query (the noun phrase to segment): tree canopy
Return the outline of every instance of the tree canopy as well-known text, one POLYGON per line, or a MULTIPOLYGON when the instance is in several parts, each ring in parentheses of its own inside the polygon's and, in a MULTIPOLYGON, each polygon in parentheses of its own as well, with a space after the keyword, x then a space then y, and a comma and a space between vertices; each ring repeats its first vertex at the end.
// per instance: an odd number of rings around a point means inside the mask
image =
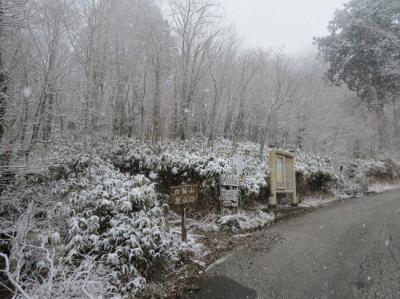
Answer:
POLYGON ((329 35, 325 37, 315 38, 315 42, 325 60, 329 62, 330 66, 326 74, 328 80, 337 85, 345 83, 350 90, 355 91, 360 98, 370 104, 383 104, 389 97, 398 96, 400 89, 400 2, 396 0, 352 0, 341 9, 336 12, 335 16, 328 26, 329 35), (375 90, 371 93, 371 88, 375 90))

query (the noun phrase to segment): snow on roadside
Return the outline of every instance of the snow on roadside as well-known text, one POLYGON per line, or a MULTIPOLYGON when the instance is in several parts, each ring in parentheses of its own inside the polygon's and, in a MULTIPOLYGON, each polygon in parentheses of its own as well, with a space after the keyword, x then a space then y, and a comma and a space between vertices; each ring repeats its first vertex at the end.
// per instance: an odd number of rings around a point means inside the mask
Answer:
MULTIPOLYGON (((324 206, 335 201, 344 199, 348 199, 352 197, 361 197, 366 193, 360 191, 357 193, 349 195, 338 193, 334 196, 328 197, 324 196, 312 197, 307 197, 298 205, 301 207, 308 208, 319 207, 324 206)), ((377 183, 373 183, 368 185, 366 194, 378 194, 390 191, 396 190, 400 190, 400 183, 388 183, 381 182, 377 183)))
POLYGON ((210 253, 206 246, 203 245, 200 239, 204 236, 188 233, 186 242, 181 241, 181 230, 178 228, 173 228, 169 231, 172 233, 174 241, 170 248, 171 252, 171 255, 184 252, 189 253, 194 257, 193 261, 203 266, 202 259, 210 253))
POLYGON ((241 233, 253 231, 262 228, 271 224, 274 222, 274 215, 272 214, 266 213, 261 210, 251 210, 249 211, 241 210, 238 214, 234 215, 219 216, 211 217, 204 221, 195 223, 192 225, 205 232, 216 232, 226 230, 230 231, 234 233, 241 233))
POLYGON ((299 207, 309 208, 318 207, 324 206, 330 203, 334 202, 338 200, 338 198, 334 197, 325 197, 322 196, 318 197, 308 197, 303 200, 299 205, 299 207))
POLYGON ((400 183, 396 184, 384 183, 375 183, 368 186, 368 193, 373 193, 377 194, 395 190, 400 190, 400 183))

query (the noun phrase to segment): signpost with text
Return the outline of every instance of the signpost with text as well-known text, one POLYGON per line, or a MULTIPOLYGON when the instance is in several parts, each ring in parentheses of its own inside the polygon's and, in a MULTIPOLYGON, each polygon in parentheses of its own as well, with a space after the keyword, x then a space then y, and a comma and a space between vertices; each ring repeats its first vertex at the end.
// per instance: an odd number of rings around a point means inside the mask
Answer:
POLYGON ((182 212, 181 216, 182 216, 181 224, 182 228, 182 241, 186 241, 187 237, 186 222, 186 206, 193 203, 197 201, 199 197, 199 185, 184 185, 180 186, 170 187, 170 197, 172 201, 172 205, 181 206, 182 212))

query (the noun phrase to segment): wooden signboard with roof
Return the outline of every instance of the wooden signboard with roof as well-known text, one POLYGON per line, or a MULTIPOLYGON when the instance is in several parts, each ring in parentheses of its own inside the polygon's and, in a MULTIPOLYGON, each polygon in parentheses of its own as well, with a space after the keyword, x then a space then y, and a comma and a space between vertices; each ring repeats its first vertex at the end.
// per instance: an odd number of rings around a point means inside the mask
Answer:
POLYGON ((291 197, 291 206, 298 206, 298 201, 296 193, 295 165, 295 156, 293 153, 279 150, 275 149, 271 149, 269 159, 269 165, 271 174, 270 181, 270 197, 268 198, 268 202, 269 208, 276 208, 278 204, 278 200, 277 198, 278 194, 282 194, 291 197))

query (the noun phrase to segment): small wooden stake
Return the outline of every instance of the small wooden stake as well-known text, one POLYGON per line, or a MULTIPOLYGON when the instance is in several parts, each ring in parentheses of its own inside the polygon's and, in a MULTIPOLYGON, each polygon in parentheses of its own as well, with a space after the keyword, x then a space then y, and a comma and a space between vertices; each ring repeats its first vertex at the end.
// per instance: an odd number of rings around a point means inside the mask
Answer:
POLYGON ((182 234, 181 232, 182 237, 182 241, 186 241, 187 239, 186 221, 186 207, 184 204, 182 207, 182 219, 181 223, 182 227, 182 234))

